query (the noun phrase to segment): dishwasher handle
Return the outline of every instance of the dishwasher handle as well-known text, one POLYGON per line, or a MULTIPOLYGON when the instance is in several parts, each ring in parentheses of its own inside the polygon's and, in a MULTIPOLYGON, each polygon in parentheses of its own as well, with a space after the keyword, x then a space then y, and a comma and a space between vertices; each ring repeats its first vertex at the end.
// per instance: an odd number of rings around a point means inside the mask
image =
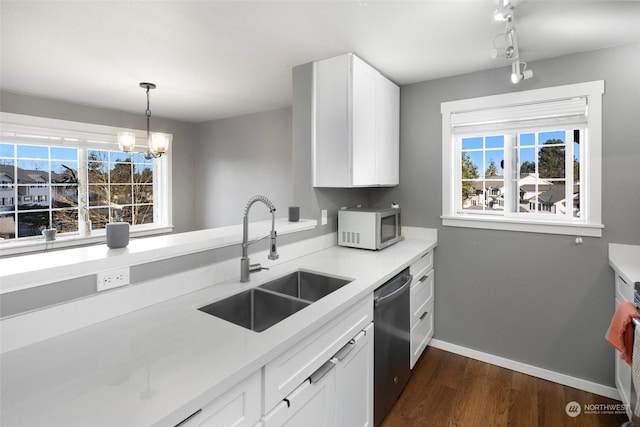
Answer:
POLYGON ((382 297, 378 296, 374 296, 374 306, 376 307, 380 306, 383 302, 392 300, 402 293, 405 288, 412 282, 413 276, 410 274, 405 276, 404 275, 405 281, 398 289, 387 295, 382 297))

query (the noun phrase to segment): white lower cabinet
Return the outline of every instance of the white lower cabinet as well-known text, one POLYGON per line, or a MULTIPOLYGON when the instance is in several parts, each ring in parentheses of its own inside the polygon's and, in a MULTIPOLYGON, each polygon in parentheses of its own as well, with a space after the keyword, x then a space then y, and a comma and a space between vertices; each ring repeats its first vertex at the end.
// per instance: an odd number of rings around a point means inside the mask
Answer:
POLYGON ((417 361, 424 351, 433 336, 433 322, 434 318, 433 313, 433 305, 432 303, 422 315, 418 322, 411 330, 410 336, 411 340, 410 349, 411 347, 410 367, 413 369, 417 361))
POLYGON ((318 427, 331 426, 372 426, 373 416, 373 294, 366 297, 293 346, 264 367, 263 385, 265 409, 267 413, 262 419, 264 427, 291 426, 318 427))
POLYGON ((410 367, 413 368, 419 358, 426 348, 434 333, 434 284, 433 251, 430 251, 412 264, 409 268, 413 278, 410 290, 410 308, 411 306, 410 323, 411 327, 410 334, 411 347, 410 367))
POLYGON ((373 320, 373 295, 371 294, 358 302, 342 313, 333 318, 318 330, 312 333, 264 366, 264 405, 267 412, 299 386, 314 372, 327 362, 344 346, 361 331, 367 327, 373 320))
POLYGON ((373 410, 373 324, 371 323, 355 336, 299 386, 275 406, 262 420, 264 427, 299 426, 310 427, 361 427, 372 426, 373 410))
POLYGON ((372 323, 359 334, 344 348, 344 353, 338 352, 334 357, 336 361, 336 427, 358 427, 373 426, 373 361, 374 353, 373 348, 374 344, 373 340, 374 332, 372 323))
POLYGON ((259 370, 246 379, 229 390, 184 421, 177 425, 181 427, 218 427, 222 426, 245 427, 253 427, 260 421, 262 401, 261 380, 261 374, 259 370))

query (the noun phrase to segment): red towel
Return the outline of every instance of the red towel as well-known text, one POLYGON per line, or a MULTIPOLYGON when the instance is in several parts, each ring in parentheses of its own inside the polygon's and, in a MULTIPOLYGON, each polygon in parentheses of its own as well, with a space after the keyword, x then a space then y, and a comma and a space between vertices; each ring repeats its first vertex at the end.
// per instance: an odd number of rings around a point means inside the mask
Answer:
POLYGON ((640 314, 634 304, 630 302, 622 302, 617 308, 612 319, 611 324, 607 333, 607 339, 610 344, 621 352, 620 357, 630 365, 632 364, 633 347, 634 337, 634 328, 632 322, 632 318, 640 318, 640 314))

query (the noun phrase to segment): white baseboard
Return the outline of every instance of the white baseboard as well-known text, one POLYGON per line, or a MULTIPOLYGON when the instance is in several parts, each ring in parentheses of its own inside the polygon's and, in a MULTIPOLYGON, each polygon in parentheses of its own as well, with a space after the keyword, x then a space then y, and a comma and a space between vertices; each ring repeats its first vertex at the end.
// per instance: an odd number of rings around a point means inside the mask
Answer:
POLYGON ((553 382, 585 391, 616 400, 620 400, 620 396, 616 388, 606 386, 564 374, 508 359, 502 357, 468 348, 436 339, 432 339, 429 345, 433 347, 491 364, 553 382))

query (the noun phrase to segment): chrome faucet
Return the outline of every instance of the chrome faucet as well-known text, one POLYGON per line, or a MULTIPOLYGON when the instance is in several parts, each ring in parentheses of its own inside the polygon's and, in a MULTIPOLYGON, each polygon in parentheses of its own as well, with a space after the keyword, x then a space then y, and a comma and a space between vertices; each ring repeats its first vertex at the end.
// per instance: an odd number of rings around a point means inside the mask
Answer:
MULTIPOLYGON (((260 201, 264 203, 269 209, 272 215, 272 226, 270 235, 262 238, 270 237, 270 252, 268 256, 269 260, 275 260, 279 258, 276 248, 275 214, 276 208, 266 197, 259 195, 255 195, 249 199, 244 211, 243 222, 243 237, 242 246, 241 269, 241 282, 248 282, 250 279, 250 273, 264 269, 267 269, 258 264, 251 264, 248 255, 248 247, 250 244, 248 241, 248 214, 251 207, 255 202, 260 201)), ((259 239, 251 243, 254 243, 263 239, 259 239)))

